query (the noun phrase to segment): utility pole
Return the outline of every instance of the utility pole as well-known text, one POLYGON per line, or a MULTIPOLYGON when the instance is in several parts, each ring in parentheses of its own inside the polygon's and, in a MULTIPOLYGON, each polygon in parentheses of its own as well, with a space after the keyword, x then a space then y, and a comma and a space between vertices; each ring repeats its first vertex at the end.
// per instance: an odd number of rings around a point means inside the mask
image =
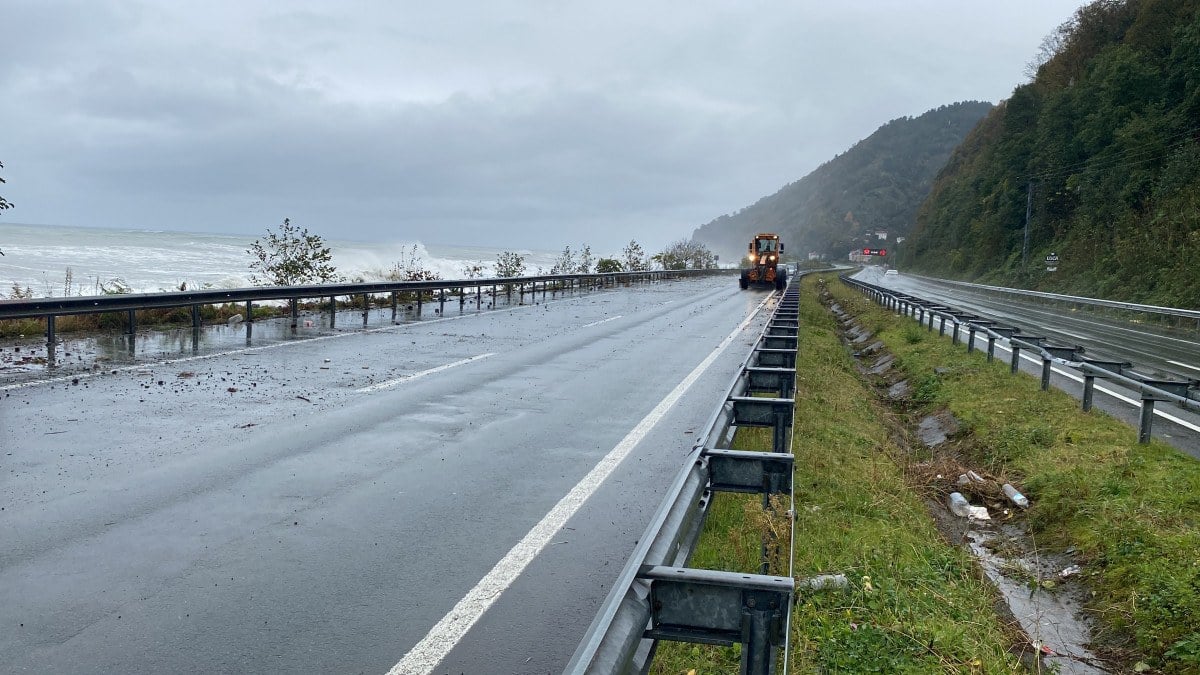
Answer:
POLYGON ((1033 181, 1029 180, 1027 188, 1027 204, 1024 229, 1024 234, 1022 256, 1022 271, 1027 273, 1027 264, 1029 241, 1029 226, 1031 217, 1031 213, 1033 190, 1033 181))

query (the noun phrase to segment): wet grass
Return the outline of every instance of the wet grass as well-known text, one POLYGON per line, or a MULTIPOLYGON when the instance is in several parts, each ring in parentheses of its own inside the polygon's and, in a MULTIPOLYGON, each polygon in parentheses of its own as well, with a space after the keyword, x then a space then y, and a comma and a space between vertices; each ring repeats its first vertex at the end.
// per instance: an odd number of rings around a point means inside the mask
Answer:
MULTIPOLYGON (((850 581, 846 588, 816 591, 799 590, 791 619, 789 662, 793 672, 1020 673, 1020 664, 1007 650, 1017 636, 994 615, 995 593, 978 575, 969 554, 942 541, 920 498, 906 484, 886 420, 889 414, 859 377, 828 312, 817 303, 811 277, 804 282, 794 438, 796 523, 794 577, 802 579, 822 574, 845 574, 850 581)), ((760 532, 745 500, 740 506, 715 506, 692 564, 697 565, 758 565, 760 532)), ((667 643, 660 645, 652 673, 730 673, 738 671, 738 649, 667 643)), ((757 448, 770 447, 769 435, 757 448)), ((760 497, 742 498, 757 505, 760 497)))
POLYGON ((830 284, 843 306, 851 306, 888 346, 911 382, 921 383, 920 411, 948 408, 962 422, 963 432, 957 442, 966 459, 1016 484, 1033 502, 1027 517, 1040 545, 1060 550, 1073 546, 1084 569, 1083 579, 1093 594, 1087 606, 1097 621, 1096 648, 1129 667, 1166 673, 1200 673, 1200 463, 1157 440, 1146 446, 1136 444, 1136 428, 1101 413, 1083 414, 1078 401, 1060 390, 1041 392, 1039 380, 1029 375, 1010 376, 1006 360, 988 364, 984 355, 952 344, 950 338, 920 330, 914 321, 888 313, 848 288, 830 284))

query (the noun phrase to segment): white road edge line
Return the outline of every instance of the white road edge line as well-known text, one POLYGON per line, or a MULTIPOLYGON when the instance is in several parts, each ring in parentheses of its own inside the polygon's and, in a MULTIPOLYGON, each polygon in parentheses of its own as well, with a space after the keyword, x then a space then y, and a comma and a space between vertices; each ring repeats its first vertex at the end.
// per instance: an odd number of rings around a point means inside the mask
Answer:
POLYGON ((612 321, 617 320, 624 317, 622 315, 618 315, 613 317, 598 321, 582 325, 580 328, 587 328, 595 326, 612 321))
MULTIPOLYGON (((1156 408, 1153 413, 1158 416, 1196 432, 1200 432, 1200 426, 1194 424, 1156 408)), ((1140 408, 1140 402, 1099 385, 1094 385, 1095 390, 1124 402, 1136 408, 1140 408)), ((1052 367, 1052 371, 1076 382, 1083 383, 1083 378, 1058 368, 1052 367)), ((1021 358, 1037 365, 1041 366, 1041 359, 1030 356, 1022 353, 1021 358)), ((995 347, 1011 353, 1011 349, 997 343, 995 347)))
POLYGON ((388 675, 429 675, 450 652, 498 598, 516 579, 582 505, 712 364, 737 338, 773 295, 768 297, 661 401, 490 570, 399 662, 388 671, 388 675))
POLYGON ((394 379, 382 382, 355 390, 358 393, 369 393, 390 388, 403 383, 418 379, 423 377, 494 356, 496 353, 485 353, 479 355, 467 358, 394 379))

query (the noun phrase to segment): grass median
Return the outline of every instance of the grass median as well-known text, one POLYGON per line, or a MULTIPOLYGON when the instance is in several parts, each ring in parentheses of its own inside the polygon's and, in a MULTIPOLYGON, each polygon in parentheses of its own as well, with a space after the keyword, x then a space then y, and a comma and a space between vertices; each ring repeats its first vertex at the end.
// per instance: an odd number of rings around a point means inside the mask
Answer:
POLYGON ((1041 391, 1038 379, 1027 375, 1012 376, 1006 362, 987 363, 985 356, 920 328, 914 321, 889 313, 850 289, 831 282, 831 292, 886 344, 916 390, 917 413, 946 408, 962 423, 955 449, 966 459, 1018 485, 1033 503, 1027 515, 1031 532, 1041 546, 1054 550, 1074 549, 1090 593, 1087 608, 1095 620, 1094 648, 1124 667, 1139 672, 1200 673, 1200 463, 1157 440, 1147 445, 1137 445, 1136 429, 1100 412, 1083 413, 1077 400, 1060 390, 1041 391))
MULTIPOLYGON (((845 574, 846 587, 821 590, 800 590, 792 612, 789 659, 793 672, 1005 673, 1023 670, 1017 658, 1008 651, 1020 637, 995 614, 996 593, 979 575, 968 553, 945 542, 937 531, 921 497, 905 482, 903 449, 897 442, 889 411, 860 378, 829 313, 818 303, 811 276, 803 284, 794 435, 796 516, 793 574, 800 580, 823 574, 845 574)), ((777 525, 762 511, 759 497, 718 495, 692 565, 735 571, 758 572, 763 530, 777 525)), ((654 661, 653 673, 737 673, 739 649, 663 642, 654 661)), ((761 448, 765 446, 739 438, 737 444, 761 448)), ((778 561, 770 572, 779 574, 778 561)))

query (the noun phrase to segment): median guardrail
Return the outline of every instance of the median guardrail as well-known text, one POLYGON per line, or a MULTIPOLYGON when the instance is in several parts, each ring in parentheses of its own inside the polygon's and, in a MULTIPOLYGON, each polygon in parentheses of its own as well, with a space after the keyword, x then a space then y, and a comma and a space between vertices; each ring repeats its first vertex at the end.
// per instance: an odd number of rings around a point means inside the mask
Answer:
POLYGON ((1077 369, 1083 378, 1082 407, 1086 412, 1092 409, 1095 382, 1096 378, 1114 381, 1138 393, 1140 397, 1139 443, 1148 443, 1151 435, 1155 403, 1170 402, 1182 408, 1200 412, 1200 381, 1181 376, 1165 379, 1146 377, 1135 372, 1131 362, 1088 359, 1084 357, 1085 350, 1081 345, 1052 345, 1045 337, 1022 334, 1020 327, 1002 326, 987 318, 960 311, 948 306, 841 275, 843 283, 856 288, 886 308, 914 319, 932 332, 935 321, 939 323, 939 334, 944 335, 949 322, 953 343, 958 344, 960 328, 967 333, 967 351, 973 351, 979 333, 987 339, 987 359, 993 360, 996 340, 1005 340, 1011 352, 1010 373, 1017 374, 1022 350, 1038 353, 1042 361, 1041 386, 1043 390, 1049 389, 1053 364, 1077 369))
MULTIPOLYGON (((787 495, 791 501, 793 466, 791 447, 799 324, 799 274, 782 293, 767 324, 678 475, 564 672, 572 675, 646 672, 660 640, 742 646, 740 672, 745 675, 768 675, 776 672, 783 650, 782 669, 786 672, 790 613, 795 584, 790 565, 786 577, 766 575, 765 553, 761 575, 687 568, 715 493, 726 492, 762 494, 765 509, 773 495, 787 495), (738 428, 772 428, 771 447, 753 451, 729 449, 738 428)), ((794 502, 786 515, 794 526, 794 502)))

